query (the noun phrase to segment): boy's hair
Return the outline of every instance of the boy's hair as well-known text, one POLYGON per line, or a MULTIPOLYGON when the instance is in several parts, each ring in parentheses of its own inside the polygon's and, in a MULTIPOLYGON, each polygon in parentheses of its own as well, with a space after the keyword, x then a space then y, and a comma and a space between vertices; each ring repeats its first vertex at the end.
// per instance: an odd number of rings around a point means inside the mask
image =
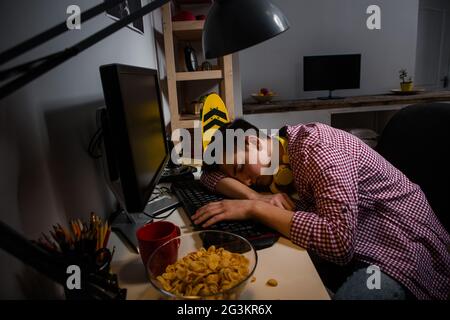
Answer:
MULTIPOLYGON (((245 133, 248 130, 254 130, 257 135, 263 135, 256 126, 241 118, 238 118, 233 121, 224 125, 217 130, 212 137, 210 144, 215 140, 217 135, 222 135, 222 146, 223 154, 226 149, 227 143, 228 145, 226 130, 230 129, 231 130, 237 130, 242 129, 245 133)), ((215 171, 219 170, 219 163, 208 164, 203 161, 202 170, 205 171, 215 171)), ((233 143, 235 147, 234 152, 236 152, 237 141, 237 137, 235 135, 233 143)))

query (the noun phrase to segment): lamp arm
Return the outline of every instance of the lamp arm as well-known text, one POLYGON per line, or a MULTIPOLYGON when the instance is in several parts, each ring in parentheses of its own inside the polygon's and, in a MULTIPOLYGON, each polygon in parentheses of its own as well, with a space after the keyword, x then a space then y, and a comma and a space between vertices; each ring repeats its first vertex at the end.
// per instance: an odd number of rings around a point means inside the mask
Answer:
POLYGON ((55 58, 60 55, 61 55, 61 52, 57 52, 44 57, 39 58, 22 64, 20 65, 9 68, 8 69, 0 70, 0 82, 4 81, 15 76, 22 74, 30 70, 34 67, 35 67, 39 64, 51 59, 55 58))
MULTIPOLYGON (((41 33, 1 53, 0 54, 0 65, 4 64, 9 61, 52 39, 62 34, 68 30, 66 22, 63 22, 41 33)), ((112 8, 125 0, 108 0, 80 14, 80 19, 81 23, 85 22, 107 10, 112 8)))
MULTIPOLYGON (((166 4, 172 0, 155 0, 129 15, 92 35, 75 45, 55 54, 49 55, 50 58, 45 60, 38 65, 30 68, 28 72, 5 84, 0 87, 0 99, 2 99, 16 91, 30 82, 83 51, 92 46, 141 17, 142 17, 166 4)), ((12 69, 20 68, 20 66, 12 69)))
POLYGON ((42 248, 27 239, 7 225, 4 222, 0 221, 0 248, 4 250, 41 273, 45 275, 54 281, 62 285, 65 285, 65 276, 63 267, 61 263, 42 248))

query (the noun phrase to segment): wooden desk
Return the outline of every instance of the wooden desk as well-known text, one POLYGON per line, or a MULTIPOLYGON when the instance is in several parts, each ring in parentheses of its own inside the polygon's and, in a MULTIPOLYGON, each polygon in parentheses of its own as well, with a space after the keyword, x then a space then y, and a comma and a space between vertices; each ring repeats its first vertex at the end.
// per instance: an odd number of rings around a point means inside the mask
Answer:
POLYGON ((334 109, 366 107, 372 107, 376 106, 381 109, 383 106, 402 105, 421 103, 444 101, 450 101, 450 91, 440 91, 438 92, 427 92, 411 95, 396 95, 392 94, 376 95, 360 96, 348 97, 343 99, 327 100, 310 99, 300 100, 276 101, 266 104, 262 104, 252 103, 244 104, 243 109, 243 114, 275 113, 280 112, 303 111, 315 110, 334 109))
MULTIPOLYGON (((267 300, 271 299, 294 300, 306 299, 311 300, 329 300, 330 298, 306 250, 300 248, 282 237, 274 246, 258 251, 258 263, 255 273, 256 281, 248 284, 240 299, 267 300), (278 287, 270 287, 265 284, 270 277, 278 281, 278 287)), ((147 279, 141 258, 126 247, 117 235, 113 233, 110 240, 110 247, 116 246, 115 256, 112 265, 112 271, 118 275, 120 287, 128 289, 127 298, 132 300, 141 299, 158 299, 159 295, 147 279)), ((167 220, 177 224, 184 234, 192 231, 192 225, 181 208, 173 213, 167 220)))
MULTIPOLYGON (((343 114, 350 119, 348 122, 360 127, 357 122, 350 120, 353 115, 364 116, 375 120, 377 128, 372 128, 380 132, 386 123, 395 112, 409 105, 418 103, 441 102, 450 102, 450 91, 442 91, 440 92, 426 92, 419 94, 402 96, 390 94, 350 97, 344 99, 330 100, 319 100, 315 99, 284 101, 277 101, 267 104, 248 103, 243 105, 243 118, 253 124, 260 128, 269 129, 278 129, 285 125, 296 125, 300 123, 320 122, 329 125, 333 125, 333 119, 336 114, 342 119, 343 114), (380 122, 376 117, 380 115, 380 122)), ((364 123, 368 123, 367 119, 364 123)))

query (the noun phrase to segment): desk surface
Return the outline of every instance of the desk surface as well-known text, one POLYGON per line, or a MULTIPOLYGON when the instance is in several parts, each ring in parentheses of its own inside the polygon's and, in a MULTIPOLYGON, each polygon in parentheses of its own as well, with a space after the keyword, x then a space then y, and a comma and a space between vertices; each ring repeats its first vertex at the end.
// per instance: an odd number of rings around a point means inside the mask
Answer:
MULTIPOLYGON (((255 273, 256 281, 248 284, 240 299, 256 299, 267 300, 271 299, 294 300, 306 299, 311 300, 330 299, 328 294, 306 250, 300 248, 283 237, 272 247, 258 251, 258 263, 255 273), (278 281, 278 287, 270 287, 265 284, 271 277, 278 281)), ((120 287, 128 289, 127 298, 132 300, 141 299, 159 299, 158 293, 151 285, 147 279, 140 256, 129 250, 114 232, 109 243, 110 247, 116 246, 114 258, 112 265, 112 271, 118 275, 120 287)), ((166 220, 177 224, 184 234, 192 231, 192 224, 180 207, 166 220)))

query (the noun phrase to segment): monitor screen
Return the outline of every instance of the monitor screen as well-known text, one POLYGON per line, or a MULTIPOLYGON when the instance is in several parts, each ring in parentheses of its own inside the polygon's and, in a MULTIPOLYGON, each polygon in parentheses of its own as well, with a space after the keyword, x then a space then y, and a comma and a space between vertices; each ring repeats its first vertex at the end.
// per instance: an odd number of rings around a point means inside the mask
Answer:
POLYGON ((351 54, 347 55, 308 56, 304 56, 304 91, 347 89, 355 89, 360 88, 360 80, 361 58, 361 54, 351 54))
POLYGON ((108 164, 115 163, 117 172, 116 176, 119 178, 127 211, 131 213, 143 211, 166 164, 169 156, 166 140, 157 72, 154 70, 114 64, 100 67, 106 105, 109 133, 104 134, 106 139, 110 139, 108 157, 114 157, 114 161, 108 160, 108 164))

